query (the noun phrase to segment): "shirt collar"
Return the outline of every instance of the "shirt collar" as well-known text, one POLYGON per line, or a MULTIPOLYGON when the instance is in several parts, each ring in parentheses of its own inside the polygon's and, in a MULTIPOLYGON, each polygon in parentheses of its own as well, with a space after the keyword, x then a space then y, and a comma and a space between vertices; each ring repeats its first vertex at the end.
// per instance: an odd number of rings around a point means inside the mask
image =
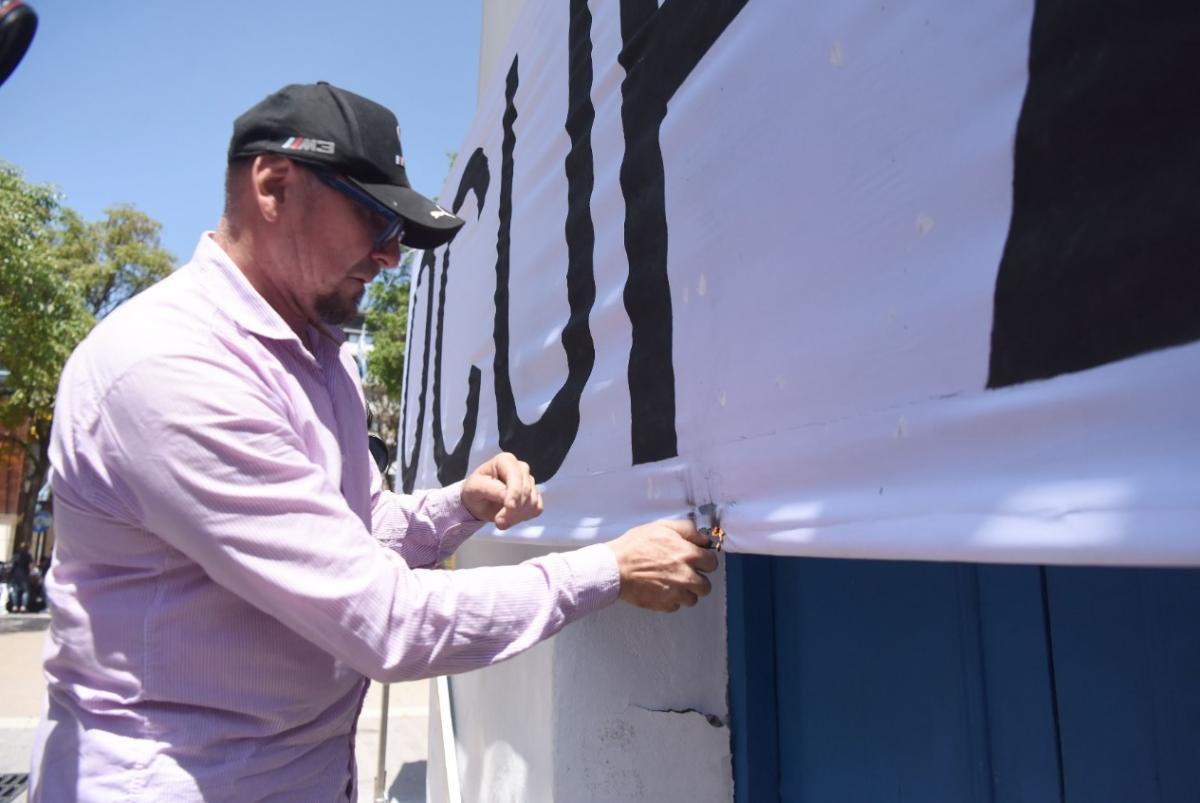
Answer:
MULTIPOLYGON (((220 309, 243 331, 265 338, 283 341, 292 341, 307 351, 300 339, 274 308, 267 303, 229 256, 214 239, 214 232, 203 233, 192 258, 192 263, 213 279, 208 285, 220 309)), ((324 338, 333 341, 334 352, 346 338, 339 327, 311 326, 306 328, 311 342, 316 343, 324 338)))

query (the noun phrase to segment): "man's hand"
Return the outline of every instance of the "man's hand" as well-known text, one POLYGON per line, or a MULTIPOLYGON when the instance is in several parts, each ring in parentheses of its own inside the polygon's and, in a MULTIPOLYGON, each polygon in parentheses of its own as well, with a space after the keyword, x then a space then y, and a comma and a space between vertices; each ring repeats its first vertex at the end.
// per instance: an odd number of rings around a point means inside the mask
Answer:
POLYGON ((469 512, 479 521, 491 521, 501 530, 538 516, 543 510, 542 498, 528 464, 517 459, 515 455, 506 452, 498 455, 480 466, 465 479, 461 494, 462 502, 469 512))
POLYGON ((698 533, 694 523, 684 520, 661 520, 634 528, 608 544, 617 557, 621 580, 619 598, 638 607, 657 611, 674 612, 682 606, 694 606, 699 598, 711 592, 711 582, 700 572, 711 572, 718 567, 716 552, 704 548, 708 541, 698 533))

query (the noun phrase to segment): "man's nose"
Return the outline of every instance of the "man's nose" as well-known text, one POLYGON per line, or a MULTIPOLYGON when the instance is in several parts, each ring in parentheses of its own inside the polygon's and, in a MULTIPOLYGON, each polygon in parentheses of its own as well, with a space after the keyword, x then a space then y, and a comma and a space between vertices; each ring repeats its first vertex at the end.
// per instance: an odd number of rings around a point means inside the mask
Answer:
POLYGON ((398 237, 390 241, 386 244, 372 251, 370 257, 371 261, 376 267, 376 275, 379 270, 397 266, 399 264, 401 248, 398 237))

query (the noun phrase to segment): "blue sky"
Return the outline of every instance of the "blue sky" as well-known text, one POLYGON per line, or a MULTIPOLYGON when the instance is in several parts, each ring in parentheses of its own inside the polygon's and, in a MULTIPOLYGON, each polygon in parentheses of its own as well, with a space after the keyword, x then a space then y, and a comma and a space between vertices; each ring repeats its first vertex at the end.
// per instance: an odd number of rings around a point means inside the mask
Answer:
POLYGON ((436 197, 447 171, 446 151, 457 151, 474 115, 480 39, 480 0, 348 0, 344 2, 223 0, 209 2, 28 0, 39 15, 39 28, 29 53, 0 90, 0 159, 19 166, 30 181, 54 183, 65 196, 65 203, 93 221, 112 203, 131 202, 163 224, 162 241, 181 264, 189 258, 201 232, 215 226, 221 212, 225 155, 234 117, 286 83, 326 80, 389 106, 399 117, 409 178, 417 190, 436 197))

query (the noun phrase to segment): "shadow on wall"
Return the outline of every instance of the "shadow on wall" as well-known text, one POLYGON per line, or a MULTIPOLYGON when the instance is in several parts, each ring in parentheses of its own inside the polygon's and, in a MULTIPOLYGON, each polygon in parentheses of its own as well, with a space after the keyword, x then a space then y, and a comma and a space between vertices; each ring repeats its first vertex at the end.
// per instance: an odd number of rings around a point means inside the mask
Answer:
POLYGON ((426 800, 425 793, 427 762, 423 760, 404 763, 388 791, 388 803, 422 803, 426 800))

